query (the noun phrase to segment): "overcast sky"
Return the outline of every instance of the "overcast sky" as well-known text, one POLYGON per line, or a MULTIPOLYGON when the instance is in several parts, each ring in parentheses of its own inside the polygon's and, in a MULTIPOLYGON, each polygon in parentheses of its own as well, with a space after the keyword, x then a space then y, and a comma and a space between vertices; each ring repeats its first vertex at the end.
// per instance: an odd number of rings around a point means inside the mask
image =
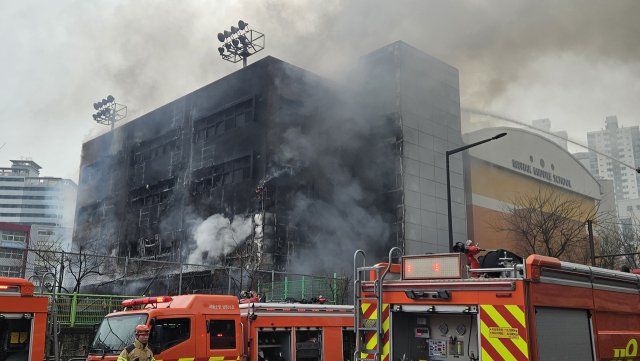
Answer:
POLYGON ((622 126, 640 125, 640 1, 374 1, 318 0, 194 1, 0 1, 0 148, 0 166, 9 166, 9 160, 29 155, 44 168, 41 174, 77 180, 82 143, 110 129, 92 121, 93 103, 111 94, 129 108, 129 121, 241 68, 220 59, 216 34, 243 19, 254 29, 266 34, 266 49, 249 59, 249 64, 269 55, 340 82, 360 56, 400 39, 459 69, 462 106, 491 112, 524 122, 542 118, 551 118, 552 130, 568 130, 570 139, 586 144, 586 132, 603 128, 606 115, 617 115, 622 126))

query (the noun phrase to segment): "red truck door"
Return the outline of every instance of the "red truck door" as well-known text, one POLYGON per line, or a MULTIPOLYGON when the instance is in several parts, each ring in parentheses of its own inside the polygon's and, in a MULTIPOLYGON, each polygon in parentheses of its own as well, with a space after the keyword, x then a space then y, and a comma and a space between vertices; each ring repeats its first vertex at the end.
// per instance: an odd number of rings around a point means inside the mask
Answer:
POLYGON ((155 355, 154 358, 159 360, 187 358, 196 358, 196 330, 195 317, 192 315, 171 315, 169 316, 160 316, 155 319, 155 326, 161 325, 163 329, 161 340, 154 340, 154 346, 160 347, 160 353, 155 355))
POLYGON ((224 357, 218 360, 237 360, 241 353, 242 333, 241 335, 242 328, 240 321, 239 316, 225 315, 205 315, 207 333, 206 352, 207 357, 224 357))

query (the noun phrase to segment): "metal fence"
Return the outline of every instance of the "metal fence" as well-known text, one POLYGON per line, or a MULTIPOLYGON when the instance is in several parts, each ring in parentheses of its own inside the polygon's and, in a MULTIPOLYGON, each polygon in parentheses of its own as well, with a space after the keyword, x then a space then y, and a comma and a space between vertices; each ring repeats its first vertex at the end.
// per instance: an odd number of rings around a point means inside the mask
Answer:
POLYGON ((269 301, 306 300, 322 295, 330 304, 343 304, 351 302, 350 276, 338 275, 310 275, 255 269, 250 263, 240 266, 191 264, 150 259, 137 259, 91 254, 79 252, 74 253, 43 249, 29 249, 0 247, 0 277, 17 277, 31 279, 38 291, 50 292, 55 286, 58 309, 70 311, 60 312, 60 321, 67 324, 92 324, 115 306, 119 306, 125 295, 174 295, 196 293, 237 295, 242 291, 255 291, 269 301), (39 278, 34 276, 48 273, 41 286, 39 278), (103 295, 124 295, 107 297, 103 295))
MULTIPOLYGON (((58 321, 61 325, 73 327, 78 326, 91 326, 102 321, 105 316, 112 312, 122 310, 122 301, 130 298, 143 297, 148 295, 102 295, 70 293, 55 294, 56 299, 55 303, 58 321)), ((258 282, 257 287, 257 294, 266 296, 271 302, 282 302, 293 299, 298 300, 309 300, 314 297, 323 297, 329 299, 332 304, 339 298, 339 286, 344 283, 346 279, 338 279, 335 274, 333 278, 302 276, 301 280, 290 281, 287 276, 283 282, 266 283, 258 282)), ((52 292, 42 292, 48 296, 50 307, 52 307, 53 296, 52 292)))
MULTIPOLYGON (((56 294, 56 301, 55 303, 58 321, 61 325, 73 327, 76 326, 92 326, 97 323, 100 323, 105 316, 112 312, 122 310, 122 301, 137 296, 105 295, 99 295, 79 294, 75 293, 73 294, 56 294)), ((49 302, 51 308, 52 306, 52 293, 43 293, 49 297, 49 302)))

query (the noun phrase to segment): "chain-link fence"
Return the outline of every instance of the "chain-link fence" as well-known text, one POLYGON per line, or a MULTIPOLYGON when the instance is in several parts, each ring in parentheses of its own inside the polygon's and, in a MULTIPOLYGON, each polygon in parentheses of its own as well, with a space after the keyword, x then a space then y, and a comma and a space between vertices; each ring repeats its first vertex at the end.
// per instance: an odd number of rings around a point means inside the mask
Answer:
MULTIPOLYGON (((70 307, 74 302, 71 298, 75 297, 75 305, 85 307, 89 315, 91 309, 98 307, 103 310, 108 308, 110 304, 102 298, 99 306, 95 298, 77 299, 82 295, 144 295, 148 296, 198 293, 236 295, 243 291, 255 291, 267 301, 302 301, 323 296, 330 304, 345 304, 351 301, 350 276, 336 274, 317 276, 255 269, 249 264, 238 266, 229 266, 190 264, 148 259, 137 259, 91 254, 79 252, 62 252, 54 250, 11 248, 0 247, 0 277, 16 277, 30 279, 36 286, 36 291, 50 292, 54 288, 60 296, 57 302, 59 307, 70 307)), ((82 317, 91 317, 75 312, 76 321, 82 317)))

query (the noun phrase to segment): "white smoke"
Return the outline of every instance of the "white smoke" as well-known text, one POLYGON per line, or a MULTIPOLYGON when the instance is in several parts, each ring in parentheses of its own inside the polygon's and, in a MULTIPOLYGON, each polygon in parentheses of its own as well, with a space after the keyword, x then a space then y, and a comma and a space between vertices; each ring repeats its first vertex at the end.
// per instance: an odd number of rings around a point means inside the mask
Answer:
POLYGON ((225 255, 231 252, 244 242, 251 234, 251 219, 236 215, 232 221, 220 214, 214 214, 202 222, 194 228, 193 235, 196 245, 196 249, 192 252, 188 258, 188 262, 198 264, 205 263, 210 263, 215 260, 221 255, 225 255))

